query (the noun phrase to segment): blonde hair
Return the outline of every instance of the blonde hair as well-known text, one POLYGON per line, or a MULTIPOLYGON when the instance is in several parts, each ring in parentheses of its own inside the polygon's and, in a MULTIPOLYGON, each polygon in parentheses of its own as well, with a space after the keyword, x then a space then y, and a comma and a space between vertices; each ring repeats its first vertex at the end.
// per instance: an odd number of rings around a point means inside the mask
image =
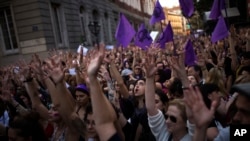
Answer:
POLYGON ((224 68, 211 68, 208 73, 208 75, 205 82, 207 83, 211 83, 216 85, 218 86, 221 93, 223 93, 223 95, 226 95, 227 94, 225 86, 226 81, 225 83, 224 79, 225 77, 225 73, 223 69, 224 68))
POLYGON ((171 101, 170 101, 168 105, 168 107, 171 106, 176 106, 180 111, 181 116, 184 122, 185 121, 187 120, 186 110, 184 101, 181 99, 175 99, 171 101))

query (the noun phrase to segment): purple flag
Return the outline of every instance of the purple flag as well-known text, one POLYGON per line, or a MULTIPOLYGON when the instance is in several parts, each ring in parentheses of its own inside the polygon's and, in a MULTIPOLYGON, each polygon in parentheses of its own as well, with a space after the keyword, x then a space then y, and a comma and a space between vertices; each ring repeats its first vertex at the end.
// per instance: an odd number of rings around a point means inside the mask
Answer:
POLYGON ((142 23, 136 35, 135 40, 135 45, 139 46, 140 47, 145 50, 146 50, 148 45, 149 47, 152 42, 153 41, 149 33, 145 27, 144 23, 143 25, 142 23))
POLYGON ((225 0, 214 0, 213 6, 212 7, 211 12, 209 16, 209 18, 213 19, 217 19, 222 15, 221 12, 222 9, 225 9, 225 0))
POLYGON ((162 7, 159 2, 159 0, 157 0, 156 3, 153 13, 152 18, 151 16, 150 23, 151 25, 155 24, 155 23, 165 19, 165 14, 162 7))
POLYGON ((117 27, 115 37, 118 42, 118 44, 124 46, 122 47, 127 47, 128 45, 131 41, 135 34, 136 33, 134 29, 126 18, 121 12, 120 14, 120 18, 119 23, 117 27))
POLYGON ((228 34, 228 31, 225 21, 223 17, 220 17, 212 34, 211 40, 213 43, 217 42, 217 41, 222 39, 228 36, 229 32, 228 34))
POLYGON ((174 35, 170 21, 169 22, 167 26, 161 34, 157 42, 158 43, 160 44, 161 48, 165 48, 165 43, 168 42, 173 41, 173 37, 174 35))
POLYGON ((189 66, 195 65, 196 55, 195 54, 191 40, 189 39, 185 47, 185 63, 188 67, 189 66))
POLYGON ((193 0, 179 0, 180 5, 182 12, 184 16, 184 17, 188 18, 191 17, 194 12, 194 5, 193 0))

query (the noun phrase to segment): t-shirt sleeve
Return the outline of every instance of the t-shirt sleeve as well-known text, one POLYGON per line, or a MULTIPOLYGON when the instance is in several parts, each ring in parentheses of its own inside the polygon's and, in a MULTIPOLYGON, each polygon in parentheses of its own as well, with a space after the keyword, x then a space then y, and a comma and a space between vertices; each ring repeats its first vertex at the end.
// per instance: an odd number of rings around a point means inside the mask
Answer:
POLYGON ((219 130, 219 133, 214 140, 215 141, 229 141, 230 139, 230 127, 225 127, 227 128, 222 128, 224 129, 219 130))
POLYGON ((188 119, 187 122, 188 132, 190 136, 193 136, 195 131, 195 124, 191 124, 188 119))
POLYGON ((167 127, 165 123, 165 119, 163 114, 159 109, 158 112, 156 115, 152 116, 148 115, 148 120, 149 126, 152 132, 156 139, 156 140, 160 141, 158 140, 166 140, 169 136, 170 135, 168 131, 167 132, 167 127))

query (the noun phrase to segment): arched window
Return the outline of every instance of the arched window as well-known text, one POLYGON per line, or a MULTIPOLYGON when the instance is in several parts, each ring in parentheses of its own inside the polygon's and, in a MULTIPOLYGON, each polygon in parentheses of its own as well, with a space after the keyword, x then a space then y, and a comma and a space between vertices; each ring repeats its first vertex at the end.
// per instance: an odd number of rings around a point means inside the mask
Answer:
POLYGON ((97 10, 95 8, 92 12, 93 19, 94 21, 98 21, 99 17, 99 14, 97 10))

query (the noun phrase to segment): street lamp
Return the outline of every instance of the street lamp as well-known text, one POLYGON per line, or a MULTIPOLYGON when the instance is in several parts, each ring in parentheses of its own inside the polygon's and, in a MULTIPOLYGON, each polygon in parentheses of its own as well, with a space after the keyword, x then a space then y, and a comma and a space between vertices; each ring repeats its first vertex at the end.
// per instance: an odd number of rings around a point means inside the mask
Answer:
POLYGON ((98 37, 100 30, 100 24, 96 21, 92 21, 94 22, 90 22, 88 25, 90 32, 94 35, 96 39, 96 43, 98 46, 99 49, 99 44, 98 37))

